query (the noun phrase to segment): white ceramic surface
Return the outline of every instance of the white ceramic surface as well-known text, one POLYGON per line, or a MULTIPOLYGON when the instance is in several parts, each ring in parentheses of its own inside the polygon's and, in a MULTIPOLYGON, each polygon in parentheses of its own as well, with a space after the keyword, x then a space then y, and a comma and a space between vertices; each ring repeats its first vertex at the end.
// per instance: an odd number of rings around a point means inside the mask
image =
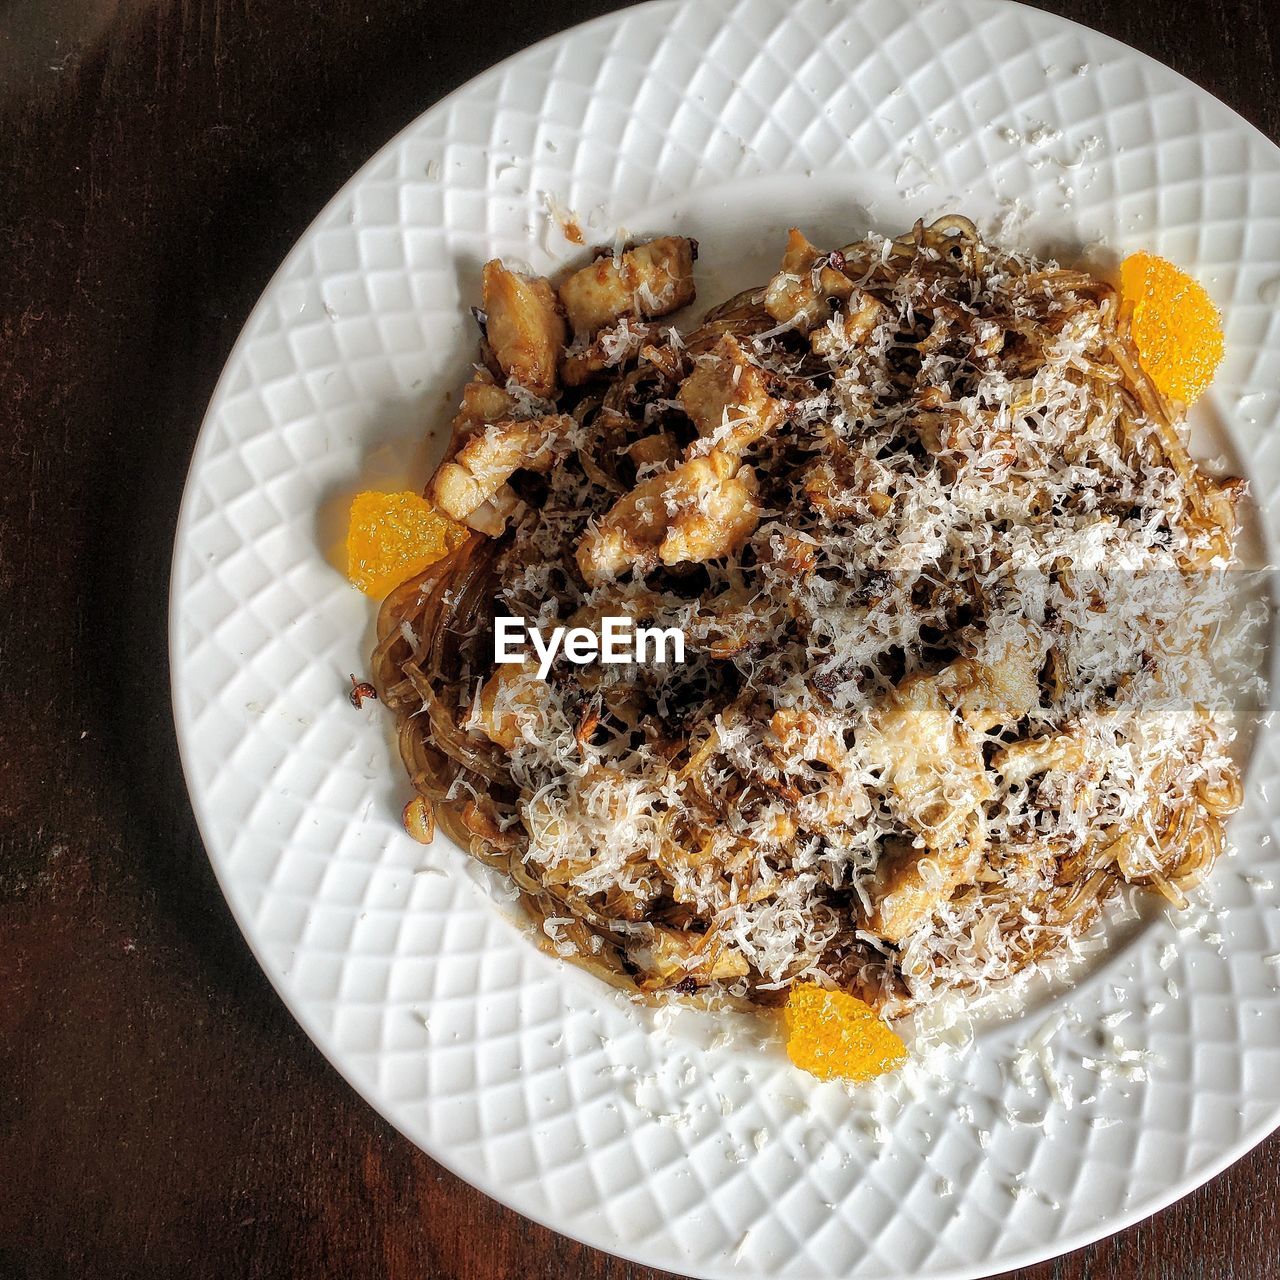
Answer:
POLYGON ((345 498, 361 486, 422 480, 473 351, 479 264, 501 254, 546 270, 573 256, 544 197, 578 213, 591 240, 677 229, 701 238, 700 297, 706 303, 769 274, 791 222, 831 245, 957 208, 1033 248, 1106 255, 1150 246, 1200 275, 1224 311, 1229 355, 1213 392, 1196 412, 1211 451, 1224 443, 1253 480, 1268 544, 1280 523, 1280 317, 1280 153, 1240 118, 1173 72, 1091 31, 1000 0, 664 0, 591 23, 523 52, 437 104, 375 156, 330 203, 282 266, 247 323, 211 403, 192 464, 174 552, 171 637, 175 714, 193 804, 216 872, 251 947, 300 1024, 360 1092, 411 1139, 478 1187, 534 1218, 607 1250, 697 1276, 969 1277, 1040 1259, 1093 1240, 1161 1207, 1221 1169, 1280 1122, 1280 1005, 1272 956, 1280 947, 1272 838, 1280 729, 1258 728, 1245 807, 1232 826, 1239 853, 1216 870, 1209 913, 1190 931, 1156 912, 1054 1006, 1067 1017, 1045 1054, 1075 1103, 1056 1102, 1042 1070, 1012 1071, 1016 1048, 1046 1022, 1047 1008, 986 1030, 949 1080, 876 1101, 800 1075, 750 1026, 725 1037, 698 1014, 653 1015, 537 952, 488 876, 442 839, 424 851, 397 824, 407 791, 383 710, 347 704, 347 672, 364 670, 374 608, 330 565, 345 498))

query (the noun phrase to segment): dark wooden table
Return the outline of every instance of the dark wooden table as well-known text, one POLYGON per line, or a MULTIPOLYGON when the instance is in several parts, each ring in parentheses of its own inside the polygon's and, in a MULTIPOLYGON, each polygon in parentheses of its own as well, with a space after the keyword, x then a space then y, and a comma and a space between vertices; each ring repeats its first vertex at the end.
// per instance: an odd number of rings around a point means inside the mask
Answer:
MULTIPOLYGON (((168 703, 165 619, 170 543, 188 458, 213 384, 246 315, 282 256, 337 187, 388 137, 446 92, 530 41, 616 6, 597 0, 0 0, 0 804, 0 1278, 442 1277, 651 1277, 657 1274, 599 1254, 525 1221, 438 1168, 368 1109, 302 1035, 259 971, 222 902, 195 829, 178 765, 168 703)), ((1148 1222, 1061 1260, 1018 1273, 1024 1279, 1280 1278, 1280 1138, 1273 1138, 1210 1185, 1148 1222)), ((1047 6, 1146 50, 1204 85, 1272 136, 1280 136, 1277 0, 1050 0, 1047 6)))

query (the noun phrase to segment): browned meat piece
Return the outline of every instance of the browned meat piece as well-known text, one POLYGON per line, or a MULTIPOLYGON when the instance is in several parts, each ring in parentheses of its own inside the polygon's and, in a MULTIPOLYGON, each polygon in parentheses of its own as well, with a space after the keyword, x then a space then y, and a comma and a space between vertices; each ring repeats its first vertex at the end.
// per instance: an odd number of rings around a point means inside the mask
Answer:
POLYGON ((779 324, 790 324, 798 331, 806 334, 831 318, 833 311, 829 299, 847 300, 852 295, 853 285, 843 273, 830 264, 817 265, 826 256, 797 229, 792 227, 779 273, 772 278, 765 291, 765 309, 779 324))
POLYGON ((603 327, 629 315, 649 319, 671 313, 692 301, 695 295, 692 274, 694 243, 685 237, 667 236, 648 242, 622 254, 618 259, 608 254, 570 276, 560 287, 559 296, 576 336, 591 338, 603 327))
POLYGON ((982 805, 994 794, 976 734, 958 720, 942 694, 946 671, 933 676, 917 673, 906 677, 879 707, 861 744, 870 766, 880 769, 889 804, 916 834, 924 848, 908 847, 886 861, 872 896, 876 906, 867 927, 893 943, 900 941, 949 897, 954 888, 972 876, 982 857, 985 829, 982 805))
POLYGON ((617 324, 601 329, 590 343, 567 352, 561 361, 561 379, 568 387, 581 386, 598 374, 619 370, 638 355, 651 336, 652 330, 650 326, 623 317, 617 324))
POLYGON ((609 579, 636 565, 643 572, 661 563, 701 562, 736 551, 745 541, 760 518, 755 505, 755 474, 748 468, 740 468, 737 459, 715 451, 641 482, 630 493, 619 499, 595 528, 589 528, 576 555, 583 577, 592 585, 609 579))
POLYGON ((717 447, 736 453, 776 427, 784 417, 784 405, 768 393, 765 373, 751 361, 735 337, 725 334, 708 356, 699 359, 693 371, 683 382, 678 393, 679 402, 702 436, 713 438, 717 447))
POLYGON ((968 726, 979 732, 986 732, 998 726, 1016 724, 1040 701, 1038 674, 1043 655, 1038 636, 1024 625, 1015 633, 987 645, 989 651, 980 658, 961 658, 952 663, 939 675, 940 687, 945 697, 968 726))
POLYGON ((810 345, 815 354, 822 355, 837 362, 848 359, 852 353, 866 344, 877 326, 888 316, 888 308, 870 294, 855 290, 848 299, 847 307, 834 313, 825 324, 813 330, 810 337, 810 345))
POLYGON ((970 881, 978 871, 983 856, 983 843, 975 830, 974 837, 947 850, 919 847, 906 840, 888 841, 870 893, 876 907, 866 923, 869 931, 892 943, 900 943, 947 900, 958 886, 970 881))
POLYGON ((537 396, 550 399, 556 392, 558 363, 564 347, 566 331, 554 290, 546 278, 525 276, 509 270, 498 259, 487 262, 483 271, 483 302, 487 317, 487 338, 504 373, 537 396))
POLYGON ((833 521, 883 516, 892 508, 892 499, 888 491, 892 478, 890 472, 877 460, 838 441, 833 441, 820 457, 805 470, 803 485, 808 501, 833 521))
POLYGON ((535 719, 548 691, 545 682, 537 676, 538 664, 534 658, 527 658, 522 664, 508 663, 498 665, 481 689, 478 706, 474 718, 476 725, 491 741, 509 751, 520 741, 522 717, 535 719))
POLYGON ((551 464, 553 441, 576 425, 567 415, 552 415, 547 417, 524 420, 505 420, 490 424, 465 442, 452 460, 441 464, 431 482, 430 493, 437 506, 455 519, 472 524, 473 514, 500 493, 509 477, 518 469, 542 470, 551 464))
POLYGON ((496 383, 488 370, 482 369, 476 372, 463 391, 461 404, 451 424, 451 439, 445 455, 446 460, 451 459, 471 437, 488 425, 513 416, 517 405, 516 399, 496 383))

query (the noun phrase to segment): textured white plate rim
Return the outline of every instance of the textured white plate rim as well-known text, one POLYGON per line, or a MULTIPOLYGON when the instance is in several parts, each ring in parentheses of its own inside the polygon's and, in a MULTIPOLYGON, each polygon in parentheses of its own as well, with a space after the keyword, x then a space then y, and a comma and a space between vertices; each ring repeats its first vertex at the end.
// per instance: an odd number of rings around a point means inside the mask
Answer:
MULTIPOLYGON (((221 891, 252 954, 287 1009, 336 1071, 381 1117, 417 1146, 389 1107, 376 1099, 374 1089, 347 1064, 329 1035, 290 993, 283 973, 268 960, 235 893, 226 867, 213 851, 212 826, 203 793, 192 785, 191 732, 179 700, 180 670, 172 655, 177 654, 179 552, 191 525, 195 493, 191 480, 202 464, 210 435, 208 428, 226 399, 234 365, 273 291, 287 276, 314 233, 359 185, 369 171, 400 147, 427 112, 442 110, 528 56, 577 35, 614 26, 622 19, 643 12, 651 15, 681 7, 682 0, 647 0, 558 31, 512 54, 431 104, 368 158, 317 213, 271 277, 237 337, 213 391, 192 454, 175 529, 175 549, 170 573, 168 629, 170 656, 170 689, 179 753, 196 821, 221 891)), ((1211 1180, 1280 1128, 1280 1107, 1275 1107, 1234 1143, 1169 1187, 1096 1224, 1056 1238, 1049 1251, 1035 1245, 1004 1255, 996 1267, 975 1269, 967 1265, 929 1269, 935 1280, 979 1280, 1057 1257, 1106 1238, 1151 1217, 1211 1180)), ((670 1267, 595 1232, 577 1230, 533 1208, 444 1149, 426 1151, 434 1161, 500 1203, 551 1230, 641 1265, 670 1267)), ((1165 78, 1175 76, 1191 93, 1208 96, 1208 91, 1143 52, 1083 24, 1016 0, 983 0, 1006 7, 1021 10, 1039 20, 1072 27, 1092 42, 1103 42, 1114 54, 1158 68, 1165 78)), ((1276 145, 1245 117, 1218 101, 1219 110, 1229 112, 1236 126, 1272 150, 1276 145)), ((708 1275, 750 1275, 749 1263, 699 1271, 708 1275)), ((900 1272, 884 1272, 881 1280, 899 1280, 900 1272)), ((711 0, 726 6, 732 0, 711 0)))

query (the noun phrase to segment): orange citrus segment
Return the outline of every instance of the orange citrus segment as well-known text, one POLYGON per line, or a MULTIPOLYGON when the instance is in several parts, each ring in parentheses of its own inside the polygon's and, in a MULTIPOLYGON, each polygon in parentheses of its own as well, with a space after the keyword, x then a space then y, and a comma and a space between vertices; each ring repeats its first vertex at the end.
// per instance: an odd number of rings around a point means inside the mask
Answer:
POLYGON ((1219 313, 1201 284, 1166 260, 1144 251, 1128 255, 1121 264, 1121 293, 1132 305, 1131 334, 1143 368, 1164 396, 1190 405, 1210 384, 1223 353, 1223 335, 1219 313))
POLYGON ((427 500, 412 492, 389 493, 361 492, 352 501, 347 545, 349 578, 354 585, 372 597, 381 598, 453 549, 467 534, 462 526, 435 511, 427 500))
POLYGON ((792 988, 785 1011, 788 1055, 793 1064, 823 1080, 839 1078, 855 1081, 865 1081, 895 1069, 908 1056, 904 1043, 881 1019, 869 1004, 845 993, 825 989, 815 984, 802 984, 792 988))

